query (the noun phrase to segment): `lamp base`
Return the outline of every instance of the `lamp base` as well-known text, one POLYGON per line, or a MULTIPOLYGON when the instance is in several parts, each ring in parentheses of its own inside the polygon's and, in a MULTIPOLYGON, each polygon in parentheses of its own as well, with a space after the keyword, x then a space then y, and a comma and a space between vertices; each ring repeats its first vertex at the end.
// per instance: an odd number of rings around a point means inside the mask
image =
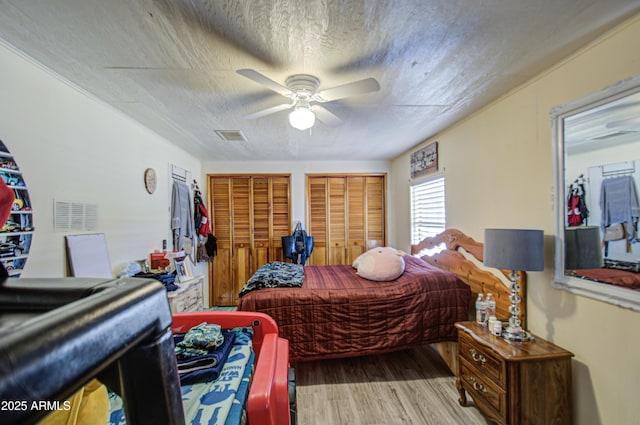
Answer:
POLYGON ((502 335, 504 339, 508 341, 519 342, 525 342, 533 340, 534 338, 532 334, 528 332, 521 329, 512 329, 506 328, 502 335))
POLYGON ((525 342, 532 339, 532 335, 521 328, 521 320, 517 317, 521 309, 517 306, 520 299, 517 292, 521 289, 517 282, 518 276, 517 271, 513 270, 510 274, 511 286, 511 294, 510 298, 511 302, 509 309, 511 316, 509 319, 508 325, 503 332, 503 338, 508 341, 519 342, 525 342))

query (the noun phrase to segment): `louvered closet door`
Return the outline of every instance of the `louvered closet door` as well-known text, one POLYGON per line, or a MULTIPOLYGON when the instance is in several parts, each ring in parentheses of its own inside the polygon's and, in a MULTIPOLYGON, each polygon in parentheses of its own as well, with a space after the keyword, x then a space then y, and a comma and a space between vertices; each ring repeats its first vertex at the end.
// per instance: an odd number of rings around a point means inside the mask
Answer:
POLYGON ((232 194, 231 187, 231 180, 225 177, 218 178, 210 177, 208 190, 213 233, 217 240, 217 254, 210 268, 210 304, 222 306, 232 305, 235 297, 235 285, 232 273, 232 231, 231 198, 232 194))
POLYGON ((348 238, 346 263, 351 264, 361 254, 366 251, 366 228, 367 224, 365 207, 366 195, 366 177, 352 177, 347 179, 347 192, 348 212, 346 225, 348 238))
POLYGON ((270 182, 268 178, 252 178, 253 218, 252 216, 253 229, 252 233, 253 241, 252 261, 250 273, 254 273, 260 265, 267 263, 269 258, 270 234, 272 226, 270 213, 271 205, 270 182))
POLYGON ((233 305, 237 304, 239 291, 247 280, 251 277, 252 271, 252 256, 253 252, 252 245, 252 212, 254 205, 254 201, 251 197, 252 179, 245 177, 234 177, 232 180, 232 237, 233 241, 232 246, 232 266, 233 282, 235 291, 233 301, 233 305))
POLYGON ((212 216, 213 232, 217 239, 218 253, 210 269, 211 305, 226 306, 238 305, 238 292, 259 266, 271 261, 283 260, 281 237, 290 234, 290 176, 247 176, 209 176, 210 207, 212 216))
POLYGON ((384 246, 386 243, 386 207, 386 182, 384 176, 366 176, 366 231, 365 235, 366 241, 366 246, 365 251, 378 246, 384 246))
POLYGON ((307 226, 310 234, 314 236, 316 242, 309 264, 351 264, 357 256, 369 249, 386 244, 386 220, 385 216, 386 194, 386 177, 382 175, 351 175, 347 176, 307 176, 307 226))
POLYGON ((346 182, 345 178, 339 178, 331 177, 327 179, 328 183, 328 193, 329 213, 328 234, 329 238, 328 243, 329 248, 328 253, 328 258, 329 264, 345 264, 347 261, 346 251, 347 239, 346 234, 347 228, 346 215, 347 217, 346 198, 346 182))
POLYGON ((328 218, 327 211, 327 178, 321 177, 307 178, 307 211, 308 215, 307 224, 307 230, 308 234, 314 237, 314 248, 311 256, 307 264, 314 265, 324 265, 328 264, 327 231, 328 218))
POLYGON ((271 197, 271 217, 270 248, 268 261, 285 261, 282 245, 282 237, 291 234, 290 192, 289 177, 270 177, 271 197))

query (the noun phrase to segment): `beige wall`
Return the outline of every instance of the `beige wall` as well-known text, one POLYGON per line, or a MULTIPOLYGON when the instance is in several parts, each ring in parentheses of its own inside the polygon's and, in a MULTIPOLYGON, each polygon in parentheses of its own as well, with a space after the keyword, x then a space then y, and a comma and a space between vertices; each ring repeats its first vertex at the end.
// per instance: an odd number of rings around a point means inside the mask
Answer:
MULTIPOLYGON (((484 229, 492 226, 543 229, 546 235, 546 271, 529 274, 528 299, 528 326, 533 332, 562 346, 575 354, 573 365, 575 424, 583 425, 639 423, 640 405, 637 399, 640 387, 640 314, 552 288, 553 247, 552 174, 552 145, 549 112, 551 108, 592 92, 640 72, 640 16, 636 16, 580 52, 522 87, 425 143, 438 140, 441 170, 446 178, 447 225, 462 230, 482 242, 484 229)), ((391 205, 408 207, 409 152, 393 160, 391 167, 393 180, 391 205)), ((394 244, 405 249, 409 247, 409 228, 397 225, 394 244)), ((395 223, 409 222, 409 208, 397 209, 395 223)))

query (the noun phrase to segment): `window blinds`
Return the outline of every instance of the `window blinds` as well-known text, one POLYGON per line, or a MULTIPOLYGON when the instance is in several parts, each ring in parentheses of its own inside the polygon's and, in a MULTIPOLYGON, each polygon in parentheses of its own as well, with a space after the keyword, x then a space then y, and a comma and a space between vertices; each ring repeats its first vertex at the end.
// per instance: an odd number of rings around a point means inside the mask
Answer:
POLYGON ((445 178, 441 176, 415 185, 411 187, 411 226, 412 244, 416 244, 426 237, 432 237, 445 230, 446 223, 445 206, 445 178))

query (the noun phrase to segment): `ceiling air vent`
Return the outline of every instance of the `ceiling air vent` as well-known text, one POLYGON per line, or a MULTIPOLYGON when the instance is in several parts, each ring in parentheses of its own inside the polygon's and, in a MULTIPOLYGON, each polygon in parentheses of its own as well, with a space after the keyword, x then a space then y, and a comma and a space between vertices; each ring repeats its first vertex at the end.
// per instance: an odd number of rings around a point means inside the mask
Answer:
POLYGON ((215 133, 224 141, 232 142, 236 142, 247 141, 246 137, 241 131, 237 130, 215 130, 215 133))

